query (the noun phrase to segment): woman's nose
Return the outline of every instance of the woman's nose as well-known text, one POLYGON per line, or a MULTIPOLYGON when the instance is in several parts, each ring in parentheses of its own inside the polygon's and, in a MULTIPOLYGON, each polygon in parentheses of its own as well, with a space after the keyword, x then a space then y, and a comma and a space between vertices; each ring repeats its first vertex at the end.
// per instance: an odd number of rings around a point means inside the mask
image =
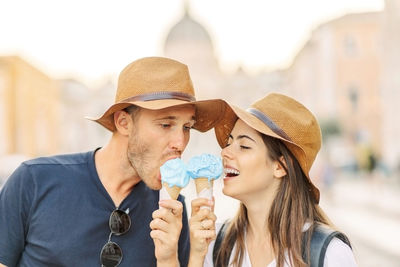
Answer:
POLYGON ((227 146, 221 150, 221 157, 223 158, 232 159, 232 153, 230 147, 231 146, 227 146))

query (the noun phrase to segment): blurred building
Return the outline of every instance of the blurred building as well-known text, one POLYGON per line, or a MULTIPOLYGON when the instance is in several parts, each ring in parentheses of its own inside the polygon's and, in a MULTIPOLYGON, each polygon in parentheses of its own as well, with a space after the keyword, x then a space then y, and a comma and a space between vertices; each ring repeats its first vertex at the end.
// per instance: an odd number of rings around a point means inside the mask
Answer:
POLYGON ((382 143, 383 141, 382 157, 389 166, 398 168, 400 171, 400 120, 398 116, 400 113, 400 30, 400 1, 396 0, 385 0, 385 9, 382 16, 382 25, 383 27, 381 35, 382 45, 382 56, 381 94, 382 118, 382 143))
POLYGON ((97 88, 90 89, 80 82, 72 79, 55 80, 27 62, 16 56, 0 57, 0 187, 5 180, 22 161, 35 157, 63 153, 70 153, 94 149, 104 144, 110 136, 111 133, 98 124, 87 120, 84 116, 91 116, 95 117, 102 114, 113 101, 115 93, 115 85, 108 81, 97 88))
POLYGON ((371 156, 382 159, 383 163, 393 169, 400 160, 400 144, 398 140, 400 125, 396 116, 399 110, 397 102, 400 101, 400 35, 400 2, 395 0, 386 0, 384 12, 349 14, 323 24, 314 30, 310 38, 297 55, 288 71, 287 90, 297 98, 301 100, 314 111, 323 120, 333 119, 338 121, 343 139, 347 140, 346 145, 350 144, 361 165, 365 165, 366 157, 371 156))
POLYGON ((6 57, 0 57, 0 157, 5 155, 18 154, 30 157, 46 154, 51 154, 59 151, 60 145, 60 136, 58 133, 60 122, 58 115, 60 106, 60 92, 56 81, 22 59, 16 56, 8 56, 6 57))
POLYGON ((79 81, 72 79, 59 80, 61 90, 60 117, 63 123, 60 126, 60 132, 62 141, 59 153, 72 153, 91 150, 101 146, 105 144, 110 136, 110 132, 100 125, 85 118, 86 117, 95 117, 100 115, 111 105, 115 95, 116 86, 111 81, 105 81, 104 84, 97 88, 89 88, 79 81))
POLYGON ((381 11, 372 13, 349 14, 323 24, 313 31, 310 38, 294 59, 293 63, 288 70, 287 86, 290 93, 314 111, 321 120, 337 122, 346 145, 358 159, 362 166, 366 165, 370 153, 382 154, 382 110, 380 90, 380 79, 382 71, 382 67, 379 55, 381 42, 381 11))

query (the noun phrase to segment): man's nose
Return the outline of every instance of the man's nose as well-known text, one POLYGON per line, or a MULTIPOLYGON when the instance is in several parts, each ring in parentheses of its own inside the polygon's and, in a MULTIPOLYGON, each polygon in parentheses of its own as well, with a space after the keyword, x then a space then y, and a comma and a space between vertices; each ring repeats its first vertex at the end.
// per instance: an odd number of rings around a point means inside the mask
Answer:
POLYGON ((173 150, 182 152, 184 149, 187 143, 187 138, 188 140, 187 134, 183 130, 179 130, 172 133, 170 144, 170 146, 173 150))

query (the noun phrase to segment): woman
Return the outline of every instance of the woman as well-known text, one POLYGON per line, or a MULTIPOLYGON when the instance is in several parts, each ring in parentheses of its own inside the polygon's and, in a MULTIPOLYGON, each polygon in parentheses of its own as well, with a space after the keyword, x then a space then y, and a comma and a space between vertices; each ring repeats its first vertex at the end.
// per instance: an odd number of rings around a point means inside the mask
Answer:
POLYGON ((320 266, 357 266, 350 245, 345 235, 331 231, 334 227, 319 206, 319 191, 313 184, 308 173, 321 146, 321 132, 317 120, 309 110, 297 101, 284 95, 273 93, 256 102, 246 111, 232 105, 225 114, 223 120, 215 127, 216 137, 221 147, 225 174, 223 193, 240 201, 240 206, 236 216, 224 224, 223 231, 219 230, 217 241, 218 245, 214 248, 215 242, 210 241, 215 238, 214 226, 215 218, 212 211, 200 208, 201 205, 207 205, 205 198, 192 201, 192 216, 190 220, 191 236, 190 266, 208 266, 248 266, 257 267, 310 266, 311 262, 316 261, 318 266, 319 256, 315 253, 316 236, 321 232, 328 231, 326 252, 320 261, 320 266))

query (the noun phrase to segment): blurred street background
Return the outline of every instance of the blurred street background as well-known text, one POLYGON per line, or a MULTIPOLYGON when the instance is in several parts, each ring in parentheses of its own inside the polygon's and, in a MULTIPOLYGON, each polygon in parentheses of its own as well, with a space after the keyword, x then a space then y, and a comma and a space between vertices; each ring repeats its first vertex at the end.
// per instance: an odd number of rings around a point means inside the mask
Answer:
MULTIPOLYGON (((400 266, 400 122, 398 118, 400 98, 400 0, 292 0, 272 1, 250 0, 161 0, 108 2, 104 1, 84 1, 17 0, 0 1, 0 189, 14 169, 23 161, 35 157, 92 150, 105 144, 110 136, 109 132, 83 117, 100 115, 113 103, 119 74, 123 67, 135 59, 147 56, 164 56, 174 58, 188 65, 196 91, 197 99, 222 98, 246 109, 253 101, 271 92, 279 92, 294 97, 314 112, 322 128, 323 146, 311 171, 311 177, 321 190, 321 205, 336 226, 350 237, 359 265, 363 267, 400 266)), ((205 152, 219 155, 220 151, 212 130, 202 135, 193 130, 191 140, 183 156, 184 161, 194 155, 205 152)), ((222 194, 223 181, 217 180, 214 190, 219 223, 235 214, 238 203, 222 194)), ((195 196, 194 184, 190 184, 183 192, 190 212, 190 202, 195 196)))

